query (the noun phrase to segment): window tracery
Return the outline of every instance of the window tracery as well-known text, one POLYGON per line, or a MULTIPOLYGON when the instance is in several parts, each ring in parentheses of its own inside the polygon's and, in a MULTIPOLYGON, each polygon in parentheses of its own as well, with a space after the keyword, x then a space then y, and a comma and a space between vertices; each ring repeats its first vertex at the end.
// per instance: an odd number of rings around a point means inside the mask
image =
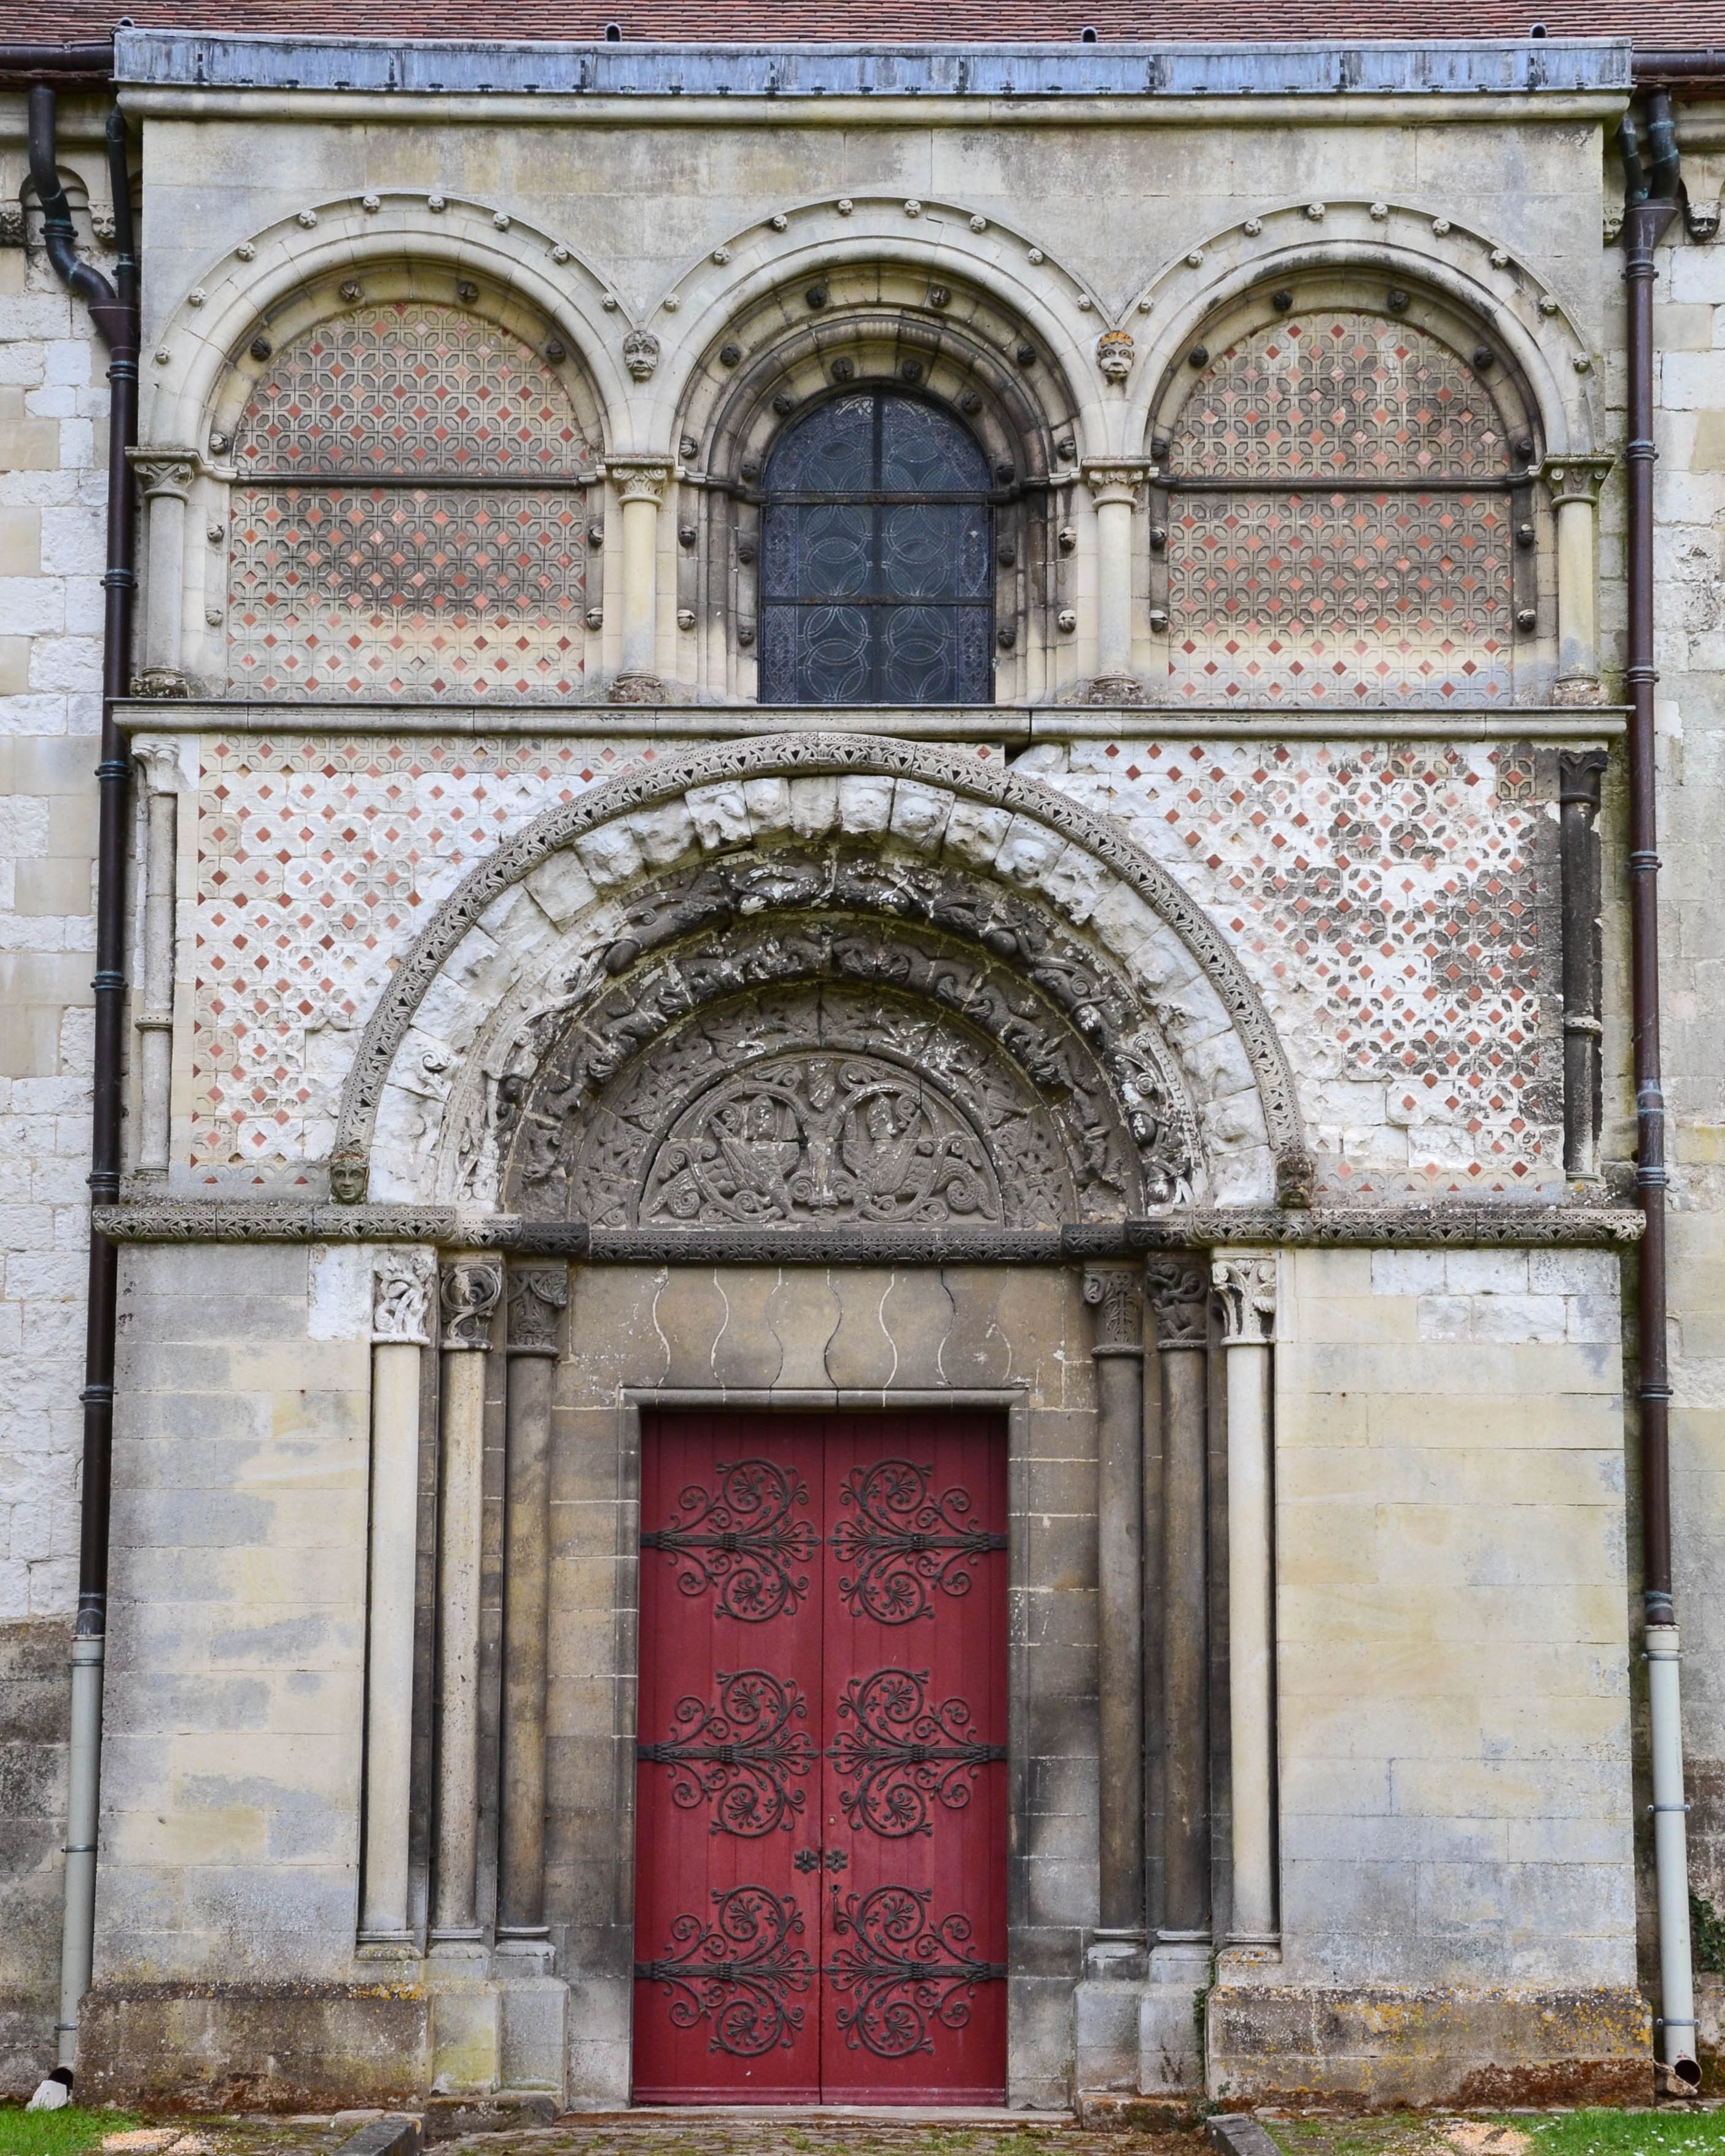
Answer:
POLYGON ((1517 533, 1527 523, 1513 497, 1533 445, 1516 440, 1482 375, 1496 356, 1482 347, 1471 365, 1440 336, 1410 321, 1341 304, 1292 311, 1290 294, 1276 294, 1279 318, 1245 328, 1214 356, 1198 346, 1189 356, 1196 375, 1162 444, 1163 517, 1170 682, 1175 697, 1190 701, 1435 705, 1502 701, 1510 693, 1516 637, 1535 626, 1536 613, 1517 589, 1517 533))
POLYGON ((249 696, 366 696, 383 699, 552 696, 578 692, 583 660, 585 442, 557 367, 561 350, 536 352, 514 334, 461 309, 422 300, 401 300, 347 314, 310 330, 283 350, 254 393, 236 434, 229 567, 229 680, 249 696))

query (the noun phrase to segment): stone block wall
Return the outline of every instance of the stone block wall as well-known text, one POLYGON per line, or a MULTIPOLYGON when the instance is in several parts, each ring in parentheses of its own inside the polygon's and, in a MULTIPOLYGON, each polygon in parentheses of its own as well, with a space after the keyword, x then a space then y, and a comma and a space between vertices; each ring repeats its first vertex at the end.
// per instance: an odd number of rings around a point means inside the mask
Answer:
MULTIPOLYGON (((12 1918, 0 1933, 0 2094, 31 2089, 53 2057, 59 1929, 59 1843, 69 1619, 75 1599, 87 1205, 96 762, 100 721, 108 397, 104 349, 46 260, 34 213, 0 234, 0 1752, 7 1761, 0 1895, 12 1918)), ((83 246, 110 270, 112 256, 90 221, 110 236, 97 100, 69 94, 61 100, 61 161, 83 246)), ((0 93, 0 196, 18 205, 26 175, 23 95, 0 93)))
POLYGON ((1631 1985, 1635 1978, 1617 1259, 1607 1251, 1290 1252, 1284 1260, 1276 1401, 1281 1852, 1285 1968, 1290 1980, 1327 1984, 1631 1985))
POLYGON ((122 1265, 121 1371, 116 1437, 96 1988, 164 1976, 297 1982, 350 1979, 356 1919, 369 1445, 370 1298, 367 1250, 264 1245, 145 1250, 122 1265))

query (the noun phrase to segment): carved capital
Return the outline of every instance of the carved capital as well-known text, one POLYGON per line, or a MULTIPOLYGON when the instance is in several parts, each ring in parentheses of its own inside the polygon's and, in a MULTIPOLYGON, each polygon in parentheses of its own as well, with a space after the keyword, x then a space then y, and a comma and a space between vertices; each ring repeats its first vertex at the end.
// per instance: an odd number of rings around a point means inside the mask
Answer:
POLYGON ((1273 1252, 1236 1252, 1216 1254, 1212 1260, 1211 1281, 1223 1314, 1224 1346, 1268 1344, 1274 1337, 1276 1305, 1276 1260, 1273 1252))
POLYGON ((182 781, 178 742, 172 738, 135 736, 131 742, 131 754, 139 767, 143 789, 150 794, 172 795, 177 793, 182 781))
POLYGON ((489 1347, 492 1317, 503 1288, 502 1265, 497 1260, 467 1260, 454 1265, 444 1272, 441 1286, 441 1303, 444 1321, 442 1346, 448 1351, 480 1351, 489 1347))
POLYGON ((1609 764, 1609 754, 1602 747, 1559 753, 1559 804, 1580 804, 1590 816, 1600 808, 1602 778, 1609 764))
POLYGON ((374 1344, 429 1345, 431 1301, 437 1274, 436 1255, 431 1249, 391 1249, 378 1253, 373 1271, 372 1338, 374 1344))
POLYGON ((1081 475, 1097 506, 1122 503, 1135 508, 1139 502, 1139 489, 1157 476, 1158 467, 1153 463, 1132 459, 1086 460, 1081 466, 1081 475))
POLYGON ((195 449, 179 448, 153 449, 134 446, 127 450, 127 457, 141 482, 145 499, 152 502, 162 497, 185 501, 198 470, 200 459, 195 449))
POLYGON ((1201 1349, 1206 1345, 1209 1282, 1201 1261, 1172 1255, 1152 1260, 1145 1269, 1145 1286, 1156 1318, 1158 1351, 1201 1349))
POLYGON ((1603 482, 1616 461, 1612 456, 1590 456, 1570 459, 1553 458, 1546 462, 1541 474, 1555 508, 1576 501, 1596 505, 1603 482))
POLYGON ((613 459, 607 463, 608 475, 618 486, 620 501, 625 504, 636 501, 649 501, 656 506, 661 501, 665 488, 673 476, 674 466, 666 459, 622 460, 613 459))
POLYGON ((1138 1268, 1122 1265, 1086 1268, 1083 1281, 1083 1299, 1096 1313, 1093 1353, 1142 1352, 1142 1280, 1138 1268))
POLYGON ((567 1267, 561 1266, 511 1269, 507 1286, 507 1347, 509 1353, 556 1356, 558 1348, 559 1317, 567 1303, 567 1267))

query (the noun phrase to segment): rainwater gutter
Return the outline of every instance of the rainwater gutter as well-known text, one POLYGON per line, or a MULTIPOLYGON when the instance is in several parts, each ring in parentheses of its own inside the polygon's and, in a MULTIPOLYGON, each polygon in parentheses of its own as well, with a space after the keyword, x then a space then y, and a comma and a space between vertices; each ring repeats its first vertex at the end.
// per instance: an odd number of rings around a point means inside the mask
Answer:
MULTIPOLYGON (((28 92, 28 156, 49 257, 63 283, 85 304, 109 352, 110 413, 101 732, 99 780, 91 1171, 89 1181, 93 1206, 111 1205, 118 1199, 121 1160, 122 1060, 126 996, 125 943, 129 766, 116 708, 128 691, 135 589, 136 506, 126 452, 136 438, 140 328, 139 272, 131 211, 126 121, 117 110, 109 115, 105 132, 117 252, 115 285, 78 255, 72 214, 57 172, 57 91, 39 79, 28 92)), ((117 1275, 117 1249, 92 1227, 89 1250, 78 1606, 72 1650, 72 1697, 57 2059, 62 2069, 75 2066, 79 2004, 90 1986, 92 1965, 111 1473, 117 1275)), ((28 74, 44 48, 0 47, 0 74, 28 74)))
POLYGON ((1645 1226, 1639 1246, 1639 1371, 1645 1658, 1649 1685, 1653 1824, 1661 1984, 1658 2055, 1684 2089, 1699 2090, 1690 1921, 1680 1682, 1681 1645, 1672 1593, 1666 1278, 1665 1114, 1661 1075, 1658 947, 1654 526, 1654 286, 1656 246, 1681 208, 1680 163, 1668 92, 1654 88, 1645 98, 1645 144, 1632 116, 1625 116, 1620 138, 1625 176, 1625 246, 1627 295, 1628 443, 1628 631, 1625 684, 1629 694, 1630 868, 1633 1064, 1637 1116, 1636 1190, 1645 1226))

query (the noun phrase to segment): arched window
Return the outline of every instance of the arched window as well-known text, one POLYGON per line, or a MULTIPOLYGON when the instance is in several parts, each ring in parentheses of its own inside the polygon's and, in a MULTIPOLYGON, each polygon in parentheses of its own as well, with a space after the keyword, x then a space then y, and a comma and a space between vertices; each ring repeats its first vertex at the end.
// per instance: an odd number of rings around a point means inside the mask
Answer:
POLYGON ((330 320, 287 345, 257 386, 236 434, 229 586, 229 680, 246 696, 420 698, 564 696, 578 691, 583 660, 585 444, 557 367, 561 347, 542 354, 495 325, 445 305, 404 300, 330 320))
POLYGON ((1450 704, 1503 700, 1510 690, 1514 639, 1537 626, 1529 557, 1518 591, 1516 545, 1532 542, 1531 507, 1515 500, 1534 446, 1517 420, 1507 421, 1483 376, 1499 362, 1489 347, 1476 348, 1471 365, 1436 333, 1396 315, 1333 306, 1294 313, 1243 331, 1212 356, 1198 348, 1157 453, 1163 469, 1153 544, 1164 543, 1171 684, 1176 697, 1205 702, 1450 704))
POLYGON ((874 389, 826 401, 786 429, 773 449, 765 472, 762 542, 760 700, 777 703, 985 703, 992 701, 993 573, 988 472, 982 449, 958 419, 921 398, 874 389))

